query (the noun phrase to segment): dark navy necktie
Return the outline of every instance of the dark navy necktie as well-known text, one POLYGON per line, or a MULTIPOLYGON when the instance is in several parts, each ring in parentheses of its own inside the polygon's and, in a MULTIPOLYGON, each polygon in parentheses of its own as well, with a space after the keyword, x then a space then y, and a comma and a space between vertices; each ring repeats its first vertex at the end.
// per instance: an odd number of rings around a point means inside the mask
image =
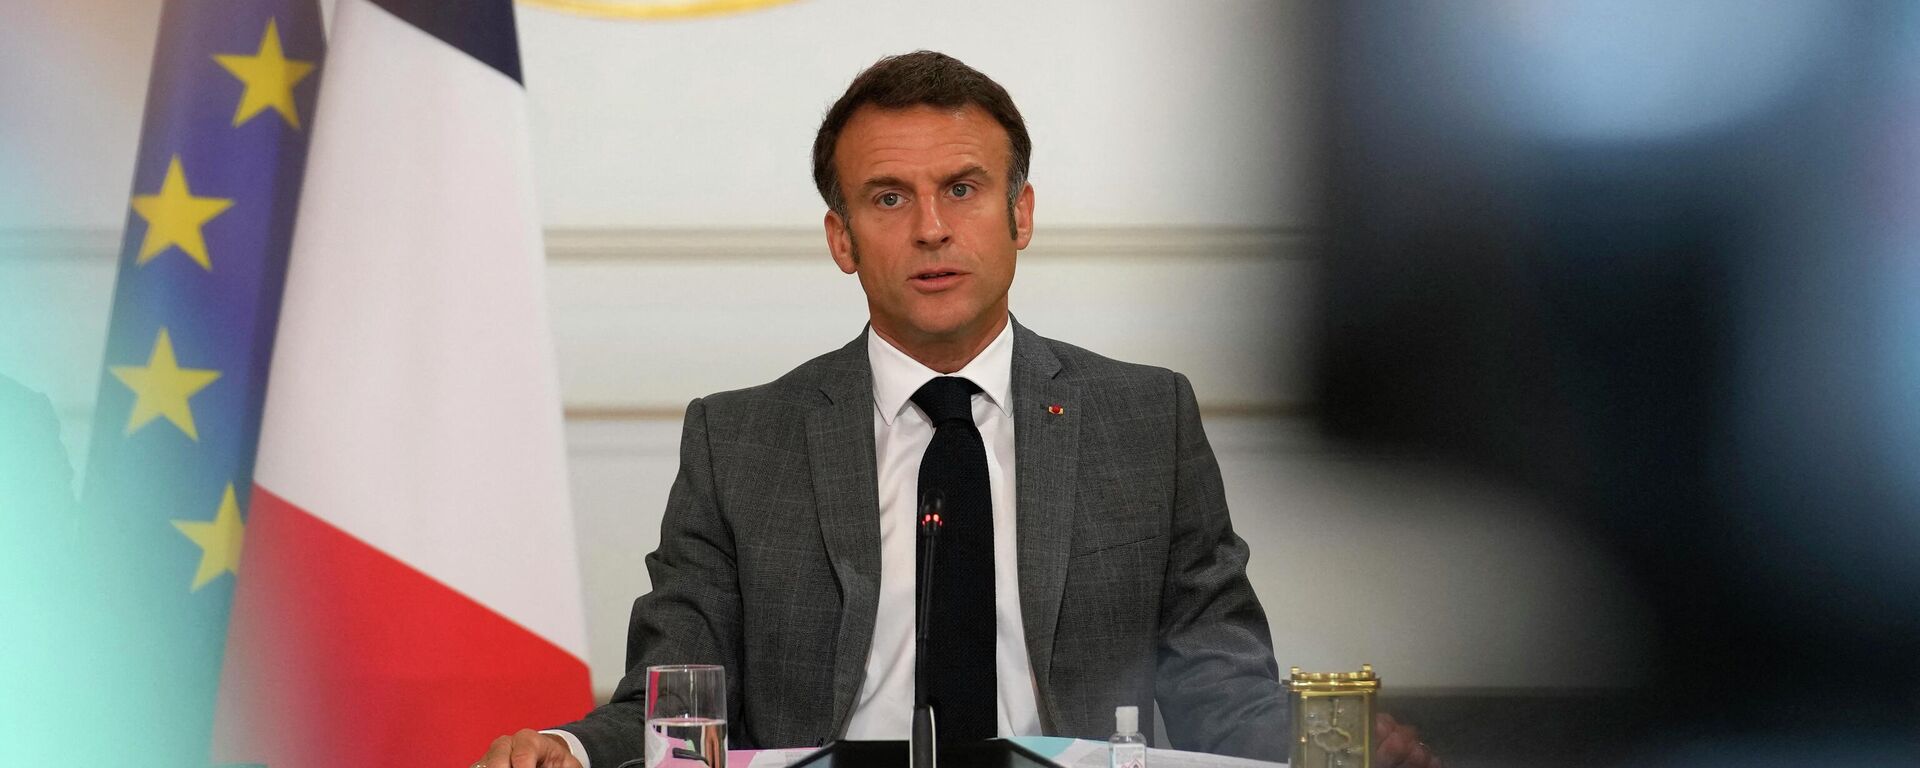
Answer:
MULTIPOLYGON (((938 737, 942 743, 985 740, 997 736, 995 649, 996 627, 992 503, 984 443, 972 416, 971 395, 982 390, 962 377, 933 378, 910 398, 925 414, 936 430, 923 457, 919 473, 919 499, 936 493, 941 500, 942 526, 935 552, 928 622, 927 654, 917 686, 925 687, 934 709, 938 737)), ((921 541, 916 565, 924 566, 925 542, 921 541)))

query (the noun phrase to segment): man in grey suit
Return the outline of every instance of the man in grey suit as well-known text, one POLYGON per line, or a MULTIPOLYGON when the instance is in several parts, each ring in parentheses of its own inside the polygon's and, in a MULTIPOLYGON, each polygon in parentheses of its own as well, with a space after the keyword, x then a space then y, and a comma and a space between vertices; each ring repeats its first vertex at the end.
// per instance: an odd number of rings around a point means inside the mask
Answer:
MULTIPOLYGON (((612 768, 643 753, 645 667, 665 663, 718 663, 728 670, 729 737, 734 748, 812 746, 843 738, 905 738, 912 674, 914 480, 934 429, 918 397, 922 386, 947 374, 965 379, 992 481, 997 651, 982 685, 995 686, 999 735, 1055 734, 1102 740, 1113 731, 1115 706, 1160 707, 1174 747, 1283 761, 1289 724, 1264 614, 1244 574, 1248 548, 1231 528, 1220 476, 1186 377, 1163 369, 1119 362, 1031 332, 1013 320, 1007 303, 1017 255, 1032 236, 1034 191, 1025 181, 1031 144, 1017 110, 1001 86, 949 56, 924 51, 883 60, 859 76, 826 116, 815 144, 815 179, 829 207, 824 226, 835 263, 862 283, 872 322, 860 337, 768 384, 693 400, 686 413, 679 472, 670 494, 659 549, 647 557, 653 591, 634 602, 625 677, 609 704, 560 729, 502 736, 477 766, 612 768)), ((1382 722, 1382 763, 1427 764, 1410 731, 1382 722)))

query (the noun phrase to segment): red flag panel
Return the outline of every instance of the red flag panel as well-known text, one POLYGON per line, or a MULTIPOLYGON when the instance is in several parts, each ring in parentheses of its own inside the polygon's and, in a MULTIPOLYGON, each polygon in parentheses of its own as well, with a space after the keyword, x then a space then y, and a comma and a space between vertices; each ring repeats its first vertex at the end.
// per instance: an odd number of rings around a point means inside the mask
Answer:
MULTIPOLYGON (((255 487, 222 682, 215 741, 218 760, 268 763, 275 768, 306 768, 459 765, 477 758, 492 737, 531 725, 567 723, 592 707, 585 663, 519 625, 265 490, 255 487)), ((541 562, 498 563, 499 568, 540 568, 541 562)))

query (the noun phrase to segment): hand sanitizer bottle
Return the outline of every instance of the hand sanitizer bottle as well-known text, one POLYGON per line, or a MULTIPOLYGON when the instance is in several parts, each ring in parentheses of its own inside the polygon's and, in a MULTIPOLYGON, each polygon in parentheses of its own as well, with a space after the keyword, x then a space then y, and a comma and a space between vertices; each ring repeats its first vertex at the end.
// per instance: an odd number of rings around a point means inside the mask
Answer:
POLYGON ((1138 731, 1138 706, 1119 706, 1115 710, 1116 731, 1110 738, 1110 768, 1147 768, 1147 749, 1145 737, 1138 731))

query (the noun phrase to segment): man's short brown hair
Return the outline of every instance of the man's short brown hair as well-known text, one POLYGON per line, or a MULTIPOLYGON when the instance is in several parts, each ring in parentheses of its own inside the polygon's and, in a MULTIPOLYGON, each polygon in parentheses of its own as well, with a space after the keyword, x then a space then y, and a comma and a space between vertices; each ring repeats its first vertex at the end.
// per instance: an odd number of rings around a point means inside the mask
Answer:
POLYGON ((1032 143, 1018 109, 1004 89, 986 75, 945 54, 924 50, 881 59, 858 75, 824 117, 813 146, 813 175, 818 191, 831 210, 846 218, 848 210, 835 163, 836 142, 849 119, 863 106, 892 109, 926 106, 957 109, 975 105, 990 114, 1009 135, 1011 166, 1007 169, 1008 203, 1010 210, 1026 182, 1032 143))

